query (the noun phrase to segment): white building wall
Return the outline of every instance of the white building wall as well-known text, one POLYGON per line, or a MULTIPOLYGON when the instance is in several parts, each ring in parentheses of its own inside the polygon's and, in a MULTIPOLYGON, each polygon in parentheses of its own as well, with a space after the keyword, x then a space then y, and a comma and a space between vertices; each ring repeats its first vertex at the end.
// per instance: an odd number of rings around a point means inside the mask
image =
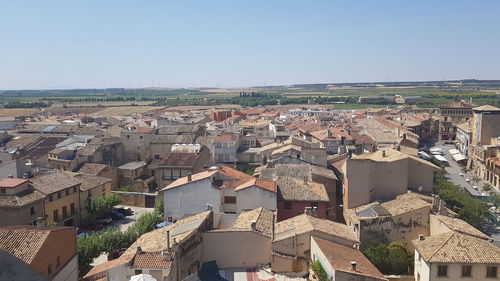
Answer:
POLYGON ((75 255, 59 272, 56 276, 54 276, 52 280, 55 281, 74 281, 78 280, 78 255, 75 255))
POLYGON ((187 215, 191 215, 206 211, 207 209, 207 203, 212 205, 214 214, 219 214, 221 211, 221 192, 212 186, 212 178, 207 178, 202 180, 197 181, 178 187, 164 191, 164 202, 165 218, 172 217, 173 220, 177 220, 187 215))
POLYGON ((257 187, 253 186, 248 188, 237 191, 236 193, 237 201, 236 208, 237 214, 244 210, 250 210, 261 207, 268 209, 273 211, 277 209, 277 198, 276 193, 257 187))

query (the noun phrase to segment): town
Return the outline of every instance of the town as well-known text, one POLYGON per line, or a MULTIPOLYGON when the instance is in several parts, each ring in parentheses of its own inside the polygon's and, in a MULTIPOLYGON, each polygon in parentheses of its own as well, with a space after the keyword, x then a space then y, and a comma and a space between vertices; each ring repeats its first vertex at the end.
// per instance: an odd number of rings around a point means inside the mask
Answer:
POLYGON ((64 107, 57 111, 44 110, 11 117, 0 117, 0 250, 3 266, 12 270, 0 272, 0 280, 14 280, 14 275, 25 277, 15 280, 73 280, 96 281, 129 280, 320 280, 437 280, 440 276, 453 280, 488 280, 499 277, 500 245, 500 158, 500 108, 457 98, 434 109, 418 107, 403 96, 397 104, 384 107, 357 109, 337 109, 335 104, 316 104, 313 99, 302 105, 165 107, 141 113, 132 112, 114 116, 83 112, 81 107, 64 107))

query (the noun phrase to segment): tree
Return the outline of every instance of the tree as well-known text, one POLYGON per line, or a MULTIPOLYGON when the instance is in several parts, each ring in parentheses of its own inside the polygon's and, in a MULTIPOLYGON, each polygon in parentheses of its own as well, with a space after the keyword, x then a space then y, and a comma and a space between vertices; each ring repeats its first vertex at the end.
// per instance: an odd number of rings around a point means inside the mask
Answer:
POLYGON ((364 254, 382 273, 387 274, 390 272, 390 264, 388 260, 389 252, 386 245, 378 241, 370 241, 363 251, 364 254))
POLYGON ((313 270, 318 278, 319 281, 327 281, 329 280, 326 272, 319 261, 315 261, 311 266, 313 270))
POLYGON ((121 197, 115 194, 109 194, 111 195, 106 195, 99 197, 93 198, 91 197, 87 199, 87 203, 86 208, 91 217, 93 218, 109 213, 112 207, 119 204, 121 201, 121 197))
POLYGON ((164 200, 162 199, 156 201, 154 207, 154 211, 161 215, 163 218, 164 214, 164 200))
POLYGON ((413 256, 405 247, 403 243, 396 242, 386 245, 378 241, 370 241, 366 247, 363 252, 368 259, 384 274, 395 274, 399 275, 404 274, 411 274, 413 271, 413 262, 414 264, 413 256))
POLYGON ((479 177, 475 176, 472 178, 472 182, 475 184, 477 184, 481 179, 479 177))
POLYGON ((387 248, 388 250, 388 256, 392 274, 399 274, 397 275, 409 274, 413 272, 413 266, 414 262, 413 255, 405 248, 404 244, 397 242, 390 243, 387 248))

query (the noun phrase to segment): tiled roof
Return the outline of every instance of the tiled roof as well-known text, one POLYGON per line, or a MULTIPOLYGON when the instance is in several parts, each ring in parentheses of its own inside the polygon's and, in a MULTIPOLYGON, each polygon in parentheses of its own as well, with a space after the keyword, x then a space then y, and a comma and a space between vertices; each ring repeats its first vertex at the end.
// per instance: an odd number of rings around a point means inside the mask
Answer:
POLYGON ((433 263, 452 263, 485 264, 500 264, 500 248, 489 242, 483 239, 482 239, 452 231, 426 237, 422 240, 418 239, 413 241, 415 248, 420 254, 425 261, 433 263))
POLYGON ((29 181, 25 179, 13 178, 5 178, 0 180, 0 187, 3 188, 14 188, 18 186, 27 182, 29 181))
POLYGON ((338 180, 333 171, 325 168, 313 165, 307 164, 277 164, 271 168, 267 167, 261 170, 260 174, 260 178, 265 179, 273 179, 280 176, 285 177, 290 177, 302 179, 306 178, 311 182, 313 175, 317 175, 322 176, 328 178, 332 180, 338 180))
POLYGON ((302 214, 279 222, 275 224, 275 241, 286 239, 295 235, 303 234, 308 232, 317 231, 337 237, 355 243, 359 242, 352 230, 346 225, 335 222, 325 219, 320 219, 306 214, 302 214))
POLYGON ((318 183, 310 181, 305 182, 302 180, 289 177, 277 177, 276 181, 278 185, 278 200, 291 201, 297 201, 320 202, 328 202, 329 198, 325 188, 323 184, 318 183))
POLYGON ((377 162, 389 162, 407 159, 410 159, 421 163, 439 170, 441 170, 440 168, 428 161, 419 158, 419 157, 408 155, 394 149, 386 149, 388 150, 381 150, 374 152, 367 153, 359 155, 353 155, 352 159, 358 160, 359 159, 364 159, 371 160, 377 162), (385 151, 385 156, 383 156, 384 152, 385 151))
POLYGON ((474 111, 500 111, 500 108, 490 105, 484 105, 482 106, 481 106, 473 108, 474 111))
POLYGON ((24 206, 28 204, 31 204, 37 201, 41 200, 46 197, 40 192, 36 190, 31 187, 27 187, 29 188, 23 191, 22 191, 17 194, 13 195, 0 195, 0 207, 17 207, 24 206))
POLYGON ((140 252, 136 254, 131 264, 131 267, 136 268, 161 269, 170 269, 172 266, 172 261, 175 253, 167 253, 163 254, 160 250, 155 252, 140 252))
POLYGON ((476 107, 476 105, 471 103, 466 102, 462 100, 456 100, 451 103, 439 106, 441 107, 439 108, 472 108, 476 107))
POLYGON ((25 226, 6 226, 4 227, 0 227, 0 249, 13 255, 28 264, 31 263, 40 250, 52 231, 64 230, 70 227, 61 227, 53 228, 51 227, 38 229, 37 227, 25 226))
POLYGON ((80 190, 85 191, 105 184, 112 181, 109 179, 104 177, 82 174, 75 174, 74 179, 79 182, 81 183, 80 188, 80 190))
POLYGON ((246 181, 235 188, 235 192, 249 187, 255 186, 276 193, 277 191, 277 185, 275 181, 264 180, 258 179, 252 179, 246 181))
POLYGON ((269 237, 273 236, 272 235, 272 227, 274 222, 273 219, 273 212, 267 209, 261 207, 250 211, 242 212, 240 213, 232 227, 232 229, 252 229, 252 222, 255 222, 256 224, 254 229, 263 234, 269 237))
POLYGON ((229 142, 233 141, 233 142, 237 140, 237 134, 223 134, 215 137, 214 141, 217 142, 229 142))
POLYGON ((491 238, 463 220, 458 218, 452 218, 447 216, 439 215, 435 215, 431 214, 431 217, 435 218, 445 225, 447 227, 452 231, 458 232, 464 234, 470 235, 479 238, 487 240, 490 240, 491 238))
POLYGON ((158 131, 158 134, 169 135, 174 135, 191 133, 193 134, 200 130, 200 125, 174 125, 172 126, 160 127, 158 131))
POLYGON ((387 280, 384 276, 365 256, 362 252, 356 249, 342 245, 317 237, 312 237, 332 267, 336 271, 340 271, 358 275, 361 275, 375 278, 379 280, 387 280), (351 262, 356 262, 356 269, 354 270, 351 265, 351 262))
POLYGON ((243 172, 237 170, 228 166, 223 166, 219 171, 220 174, 233 178, 238 179, 254 179, 254 177, 243 172))
POLYGON ((411 192, 402 195, 398 195, 395 199, 379 204, 393 216, 396 216, 413 210, 417 210, 421 208, 427 207, 431 208, 431 204, 423 200, 418 196, 411 192))
POLYGON ((83 174, 95 175, 99 174, 102 170, 106 169, 108 166, 103 164, 85 163, 81 169, 78 171, 83 174))
POLYGON ((196 139, 195 135, 157 135, 155 136, 154 136, 151 142, 151 144, 187 144, 194 143, 195 139, 196 139))
POLYGON ((190 181, 188 177, 183 177, 176 180, 168 185, 162 189, 162 191, 171 189, 184 185, 188 183, 197 181, 202 180, 208 178, 212 176, 218 172, 218 170, 208 170, 202 172, 191 175, 191 179, 190 181))
POLYGON ((32 185, 38 190, 47 195, 55 192, 60 191, 73 186, 77 186, 81 183, 74 179, 73 173, 69 172, 58 171, 58 172, 48 174, 32 179, 32 185))
POLYGON ((196 164, 199 158, 200 154, 196 153, 187 153, 169 152, 160 162, 157 166, 173 166, 190 167, 194 167, 196 164))

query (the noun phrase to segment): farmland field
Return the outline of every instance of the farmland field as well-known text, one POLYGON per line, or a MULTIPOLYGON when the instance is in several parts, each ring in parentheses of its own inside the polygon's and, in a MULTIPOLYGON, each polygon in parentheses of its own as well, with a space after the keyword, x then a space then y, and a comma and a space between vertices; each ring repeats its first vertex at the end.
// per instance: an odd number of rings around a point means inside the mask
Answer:
POLYGON ((35 112, 39 112, 40 110, 36 108, 0 108, 0 116, 21 116, 26 114, 30 114, 35 112))
POLYGON ((140 114, 142 114, 149 111, 156 110, 164 108, 163 106, 122 106, 118 107, 108 107, 102 110, 97 112, 97 113, 101 115, 110 117, 111 116, 123 116, 135 113, 140 114))

